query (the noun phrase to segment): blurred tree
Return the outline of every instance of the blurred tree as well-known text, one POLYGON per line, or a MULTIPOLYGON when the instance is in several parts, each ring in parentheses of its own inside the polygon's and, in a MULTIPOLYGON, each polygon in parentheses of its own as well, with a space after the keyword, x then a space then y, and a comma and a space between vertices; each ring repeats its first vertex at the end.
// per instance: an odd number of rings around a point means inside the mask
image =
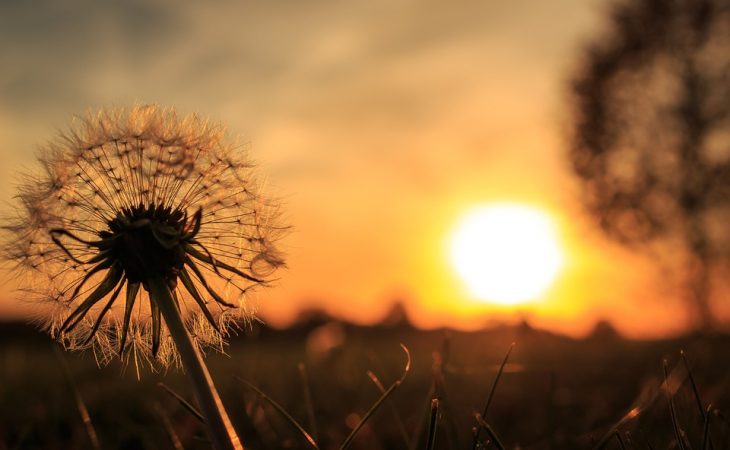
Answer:
POLYGON ((687 297, 699 326, 708 327, 714 324, 709 302, 711 279, 730 259, 730 82, 730 0, 637 0, 618 3, 614 6, 606 35, 586 49, 580 69, 571 84, 574 111, 570 163, 582 182, 585 203, 607 234, 625 244, 656 250, 663 263, 679 263, 687 297))

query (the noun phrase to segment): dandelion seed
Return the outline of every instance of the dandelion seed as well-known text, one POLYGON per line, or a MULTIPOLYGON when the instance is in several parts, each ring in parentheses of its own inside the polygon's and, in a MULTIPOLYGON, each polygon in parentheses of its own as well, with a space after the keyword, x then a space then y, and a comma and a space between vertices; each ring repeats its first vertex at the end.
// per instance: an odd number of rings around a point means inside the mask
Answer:
POLYGON ((221 349, 231 323, 247 316, 249 309, 243 300, 253 287, 267 285, 267 277, 284 262, 275 245, 285 229, 277 225, 277 207, 260 194, 252 165, 238 148, 224 141, 224 129, 193 116, 179 117, 174 111, 152 106, 136 106, 128 110, 103 111, 79 120, 71 130, 46 147, 40 159, 41 173, 23 178, 17 198, 20 207, 15 217, 3 224, 8 242, 4 257, 15 262, 20 273, 31 273, 28 292, 52 308, 44 316, 45 327, 69 349, 92 348, 103 363, 115 355, 143 355, 164 367, 178 358, 158 306, 150 292, 150 279, 161 279, 169 287, 195 345, 221 349))

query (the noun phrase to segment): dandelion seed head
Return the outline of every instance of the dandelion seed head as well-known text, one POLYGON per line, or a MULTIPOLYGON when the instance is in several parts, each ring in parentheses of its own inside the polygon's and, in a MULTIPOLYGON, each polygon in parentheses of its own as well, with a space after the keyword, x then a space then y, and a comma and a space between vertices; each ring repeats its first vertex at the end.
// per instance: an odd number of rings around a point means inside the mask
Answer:
POLYGON ((284 260, 276 245, 287 229, 279 224, 278 204, 262 194, 253 166, 243 149, 227 141, 224 128, 193 115, 181 117, 173 110, 152 106, 135 106, 129 109, 104 110, 75 120, 69 130, 42 149, 37 172, 23 176, 18 187, 16 212, 3 222, 4 256, 28 282, 22 289, 27 298, 46 304, 40 320, 45 329, 70 349, 93 348, 98 361, 105 364, 117 353, 122 359, 137 358, 165 366, 178 360, 164 325, 155 329, 156 308, 146 291, 147 279, 162 278, 170 285, 196 346, 223 350, 231 325, 250 318, 247 297, 254 288, 265 285, 284 260))

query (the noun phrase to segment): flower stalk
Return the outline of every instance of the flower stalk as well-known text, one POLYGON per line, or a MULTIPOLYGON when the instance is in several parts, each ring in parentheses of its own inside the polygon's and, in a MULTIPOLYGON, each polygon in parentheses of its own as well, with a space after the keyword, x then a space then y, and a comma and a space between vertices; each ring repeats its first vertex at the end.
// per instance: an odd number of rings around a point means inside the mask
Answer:
POLYGON ((188 333, 167 282, 161 278, 151 278, 147 283, 151 300, 157 305, 166 324, 170 335, 180 356, 183 367, 192 385, 198 404, 205 419, 208 433, 214 449, 219 450, 243 450, 243 446, 229 418, 203 359, 188 333))
POLYGON ((15 269, 29 282, 21 288, 32 298, 46 305, 41 321, 48 332, 68 349, 92 349, 102 364, 117 356, 124 362, 139 357, 160 368, 180 361, 191 381, 215 450, 243 450, 242 446, 220 399, 203 359, 204 348, 223 350, 229 327, 252 318, 246 301, 251 290, 268 285, 270 275, 285 264, 276 244, 288 228, 277 223, 279 203, 263 194, 253 166, 245 151, 225 138, 225 128, 194 116, 180 117, 175 111, 152 105, 137 105, 129 109, 103 110, 80 119, 39 153, 40 169, 26 174, 19 188, 17 214, 0 222, 0 260, 12 261, 15 269))

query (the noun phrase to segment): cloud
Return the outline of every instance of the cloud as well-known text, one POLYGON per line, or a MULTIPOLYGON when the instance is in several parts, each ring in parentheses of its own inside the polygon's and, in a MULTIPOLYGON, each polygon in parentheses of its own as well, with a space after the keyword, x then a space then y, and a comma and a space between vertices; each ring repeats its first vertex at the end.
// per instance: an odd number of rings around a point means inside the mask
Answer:
POLYGON ((78 111, 98 102, 95 92, 90 88, 108 67, 144 68, 154 63, 156 55, 164 54, 163 50, 173 45, 175 40, 184 29, 181 16, 160 3, 135 1, 121 3, 88 1, 68 3, 46 2, 3 2, 0 6, 0 40, 6 43, 0 51, 4 69, 0 77, 1 107, 17 114, 32 116, 45 111, 78 111))
MULTIPOLYGON (((244 142, 251 142, 251 154, 271 176, 269 182, 286 195, 298 233, 292 239, 291 271, 271 308, 294 308, 291 298, 311 294, 325 284, 332 298, 356 296, 364 308, 377 293, 405 283, 401 272, 418 265, 427 245, 424 229, 451 219, 437 216, 454 212, 456 201, 485 201, 496 195, 529 195, 551 199, 560 194, 553 182, 559 166, 559 142, 551 132, 559 105, 559 88, 576 36, 593 25, 590 12, 601 0, 542 0, 445 2, 428 0, 374 0, 358 2, 307 1, 186 3, 155 1, 100 2, 85 0, 71 4, 46 0, 39 2, 0 2, 0 130, 0 175, 10 175, 21 163, 32 163, 33 149, 66 125, 71 115, 93 108, 152 101, 223 121, 244 142), (370 258, 368 267, 350 267, 341 263, 355 256, 370 258), (341 273, 341 278, 322 283, 322 273, 341 273)), ((9 200, 11 185, 0 185, 0 200, 9 200)))

